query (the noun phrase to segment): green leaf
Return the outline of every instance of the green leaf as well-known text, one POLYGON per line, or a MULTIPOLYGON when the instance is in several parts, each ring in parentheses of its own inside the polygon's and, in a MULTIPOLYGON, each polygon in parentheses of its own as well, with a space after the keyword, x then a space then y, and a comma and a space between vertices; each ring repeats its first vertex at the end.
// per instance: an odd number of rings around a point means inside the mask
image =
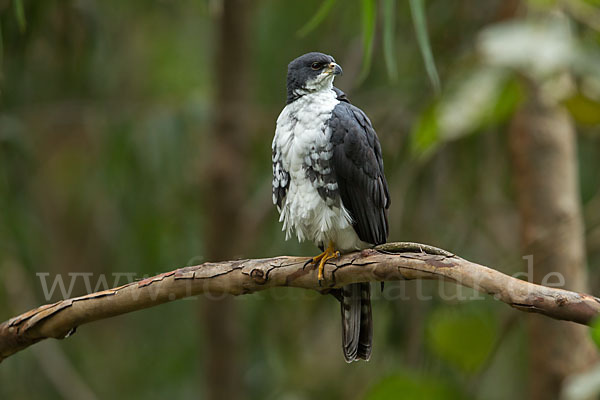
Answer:
POLYGON ((494 347, 496 340, 496 322, 493 315, 476 309, 472 310, 449 308, 445 307, 437 310, 432 314, 428 322, 427 333, 428 345, 440 358, 466 372, 471 373, 477 372, 489 357, 494 347))
POLYGON ((303 37, 317 28, 329 13, 334 4, 335 4, 336 0, 324 0, 319 8, 315 14, 302 28, 297 31, 297 36, 303 37))
POLYGON ((431 82, 435 93, 439 95, 441 88, 440 79, 436 68, 432 52, 428 35, 425 14, 424 0, 410 0, 410 8, 416 35, 419 46, 428 76, 431 82))
POLYGON ((485 67, 472 69, 461 75, 450 80, 448 85, 440 97, 424 110, 415 124, 411 133, 411 151, 418 157, 425 157, 431 154, 441 143, 459 139, 467 135, 475 133, 504 122, 510 118, 524 97, 523 90, 518 80, 503 70, 485 67))
POLYGON ((375 30, 376 10, 376 5, 375 0, 361 0, 361 8, 363 44, 363 59, 362 68, 358 80, 359 84, 367 77, 371 67, 374 34, 375 30))
POLYGON ((517 78, 510 78, 504 83, 502 88, 491 111, 488 119, 483 121, 484 125, 488 125, 502 123, 509 119, 513 114, 525 96, 522 88, 517 78))
POLYGON ((397 79, 397 58, 395 48, 395 22, 396 0, 383 0, 383 48, 386 67, 388 75, 391 81, 395 82, 397 79))
POLYGON ((15 16, 18 25, 21 32, 22 33, 24 33, 26 29, 26 21, 23 3, 22 0, 13 0, 13 1, 15 16))
POLYGON ((439 128, 437 114, 437 104, 431 104, 421 115, 417 123, 413 125, 413 129, 411 133, 411 151, 418 156, 424 156, 431 153, 435 147, 439 144, 440 140, 439 135, 439 128))
POLYGON ((590 330, 591 336, 593 340, 600 349, 600 318, 596 318, 592 324, 590 330))
POLYGON ((440 139, 445 141, 454 140, 504 122, 511 116, 523 97, 522 90, 518 81, 505 71, 501 69, 484 67, 469 70, 460 77, 451 80, 439 101, 438 118, 440 129, 439 135, 440 139))
POLYGON ((575 120, 580 124, 592 126, 600 124, 600 102, 590 98, 581 93, 578 93, 567 99, 564 104, 575 120))
POLYGON ((439 399, 456 400, 464 398, 459 391, 443 378, 439 377, 420 374, 410 371, 401 371, 393 375, 384 378, 372 386, 367 393, 365 400, 378 400, 399 399, 408 400, 439 399))

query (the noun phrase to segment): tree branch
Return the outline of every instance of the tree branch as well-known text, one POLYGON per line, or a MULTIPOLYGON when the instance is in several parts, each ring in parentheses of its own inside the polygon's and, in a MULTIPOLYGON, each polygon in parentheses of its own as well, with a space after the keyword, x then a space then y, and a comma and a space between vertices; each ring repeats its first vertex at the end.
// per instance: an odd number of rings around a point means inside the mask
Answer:
POLYGON ((537 285, 511 277, 495 270, 463 259, 446 251, 425 245, 405 242, 384 244, 375 248, 348 254, 326 265, 324 286, 319 286, 313 265, 304 266, 308 259, 304 257, 280 257, 205 263, 197 266, 185 267, 115 288, 38 307, 0 324, 0 361, 17 352, 41 340, 48 338, 62 339, 73 333, 77 327, 83 324, 199 294, 214 295, 227 294, 240 295, 283 286, 315 290, 326 294, 332 289, 356 282, 425 279, 438 279, 456 283, 490 295, 522 311, 539 313, 556 319, 588 324, 600 313, 600 299, 591 295, 537 285))

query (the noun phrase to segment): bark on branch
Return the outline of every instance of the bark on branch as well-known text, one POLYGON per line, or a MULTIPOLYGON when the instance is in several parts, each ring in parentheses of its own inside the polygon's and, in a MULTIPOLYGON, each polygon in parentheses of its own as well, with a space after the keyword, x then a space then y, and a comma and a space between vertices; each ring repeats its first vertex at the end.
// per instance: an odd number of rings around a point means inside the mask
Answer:
POLYGON ((600 299, 591 295, 546 287, 517 279, 487 267, 463 259, 449 252, 426 245, 404 242, 384 244, 375 248, 345 255, 327 264, 323 286, 319 286, 316 277, 317 273, 311 265, 305 267, 307 257, 280 257, 217 262, 182 268, 115 288, 61 301, 36 308, 0 324, 0 362, 9 356, 41 340, 48 338, 62 339, 73 333, 77 327, 83 324, 199 294, 226 294, 240 295, 283 286, 311 289, 326 293, 332 289, 356 282, 425 279, 438 279, 456 283, 490 295, 522 311, 539 313, 549 317, 588 325, 600 312, 600 299))

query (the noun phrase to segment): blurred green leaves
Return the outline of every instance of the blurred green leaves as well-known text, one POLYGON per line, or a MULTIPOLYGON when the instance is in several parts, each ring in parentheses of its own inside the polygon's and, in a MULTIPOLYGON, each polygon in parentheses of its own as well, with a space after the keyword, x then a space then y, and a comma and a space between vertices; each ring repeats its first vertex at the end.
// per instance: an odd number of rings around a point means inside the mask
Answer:
POLYGON ((508 119, 523 98, 522 90, 517 80, 510 74, 500 69, 483 67, 470 70, 450 82, 448 89, 443 92, 440 98, 423 111, 413 129, 411 136, 411 149, 416 156, 426 156, 439 145, 444 142, 457 139, 503 122, 508 119))
POLYGON ((458 309, 449 307, 443 307, 434 311, 429 319, 427 329, 427 342, 432 351, 445 361, 467 373, 477 372, 487 360, 492 352, 496 341, 497 325, 493 315, 472 307, 458 309))
MULTIPOLYGON (((20 33, 25 33, 27 25, 26 20, 24 8, 22 0, 13 0, 13 6, 14 14, 20 33)), ((4 47, 3 40, 2 25, 0 20, 0 79, 1 77, 1 73, 3 62, 4 47)))
POLYGON ((564 105, 576 121, 581 124, 593 126, 594 125, 600 125, 600 101, 591 98, 582 93, 577 93, 565 100, 564 105))
POLYGON ((375 32, 376 12, 376 5, 375 0, 361 0, 361 15, 362 37, 363 59, 362 68, 358 80, 359 83, 365 79, 369 72, 371 67, 373 47, 373 40, 375 32))
POLYGON ((600 318, 596 318, 592 324, 590 330, 591 336, 596 345, 600 348, 600 318))
POLYGON ((437 114, 437 103, 434 103, 424 110, 414 125, 411 134, 411 150, 415 155, 424 156, 428 154, 440 143, 439 134, 439 128, 437 114))
POLYGON ((458 390, 452 385, 441 377, 430 375, 420 374, 410 371, 400 371, 393 375, 386 377, 371 387, 365 398, 367 400, 388 400, 401 398, 405 400, 416 400, 437 399, 456 400, 464 398, 458 390))
POLYGON ((334 4, 335 4, 336 0, 325 0, 314 15, 303 27, 298 30, 297 35, 300 37, 304 37, 318 27, 321 23, 327 16, 334 4))
POLYGON ((428 34, 425 13, 424 0, 410 0, 410 8, 419 47, 425 65, 426 71, 436 94, 440 94, 441 86, 440 81, 435 64, 428 34))
POLYGON ((386 67, 389 78, 394 82, 397 80, 398 69, 397 64, 397 56, 395 46, 395 24, 396 0, 383 0, 383 48, 386 67))
MULTIPOLYGON (((600 56, 596 46, 584 46, 584 41, 578 40, 566 15, 554 15, 516 19, 487 26, 477 36, 475 53, 470 66, 460 66, 455 74, 449 77, 447 86, 440 97, 426 106, 413 126, 411 138, 411 149, 414 154, 421 157, 429 155, 442 143, 491 128, 508 120, 526 95, 522 82, 533 82, 540 88, 540 94, 549 104, 563 104, 578 123, 588 126, 600 125, 600 74, 597 67, 600 56)), ((418 13, 413 15, 416 31, 420 17, 418 13)), ((423 34, 418 34, 421 43, 429 41, 423 39, 423 34)), ((420 2, 412 0, 410 6, 420 2)))
MULTIPOLYGON (((214 71, 215 23, 204 2, 51 2, 7 0, 1 17, 5 49, 0 138, 0 256, 20 261, 35 285, 35 267, 42 264, 51 274, 77 271, 80 266, 96 273, 131 272, 150 274, 201 260, 204 253, 204 223, 210 211, 203 201, 212 195, 203 186, 209 158, 214 71), (14 13, 17 2, 22 8, 27 34, 23 35, 14 13)), ((477 51, 476 31, 493 25, 485 17, 495 13, 498 2, 485 2, 477 9, 437 1, 421 2, 424 26, 438 67, 445 71, 442 94, 433 100, 421 59, 423 51, 412 36, 410 3, 393 0, 356 1, 314 0, 310 2, 261 2, 256 11, 251 32, 255 56, 251 67, 251 144, 247 156, 247 210, 256 210, 254 255, 311 254, 314 245, 284 240, 270 198, 270 145, 277 113, 281 111, 285 64, 301 50, 319 45, 362 57, 360 44, 369 33, 372 63, 367 87, 352 93, 352 100, 370 115, 382 141, 390 187, 401 201, 391 208, 391 238, 419 238, 503 265, 512 255, 513 231, 502 216, 512 214, 512 201, 497 191, 510 185, 506 176, 488 175, 487 166, 505 170, 506 152, 502 128, 523 96, 519 67, 492 65, 477 51), (435 163, 417 163, 404 156, 409 143, 421 154, 486 130, 494 130, 488 138, 476 137, 455 144, 435 163), (368 7, 369 19, 362 28, 361 7, 368 7), (494 186, 479 182, 493 176, 494 186), (386 74, 398 82, 391 88, 386 74)), ((458 399, 468 392, 477 398, 518 398, 528 379, 522 356, 528 345, 524 332, 518 330, 494 353, 502 334, 484 301, 476 301, 479 312, 463 304, 448 306, 432 301, 414 308, 395 301, 374 301, 376 348, 372 362, 345 366, 339 351, 339 306, 331 296, 310 297, 303 292, 284 290, 239 297, 247 346, 239 350, 247 356, 245 384, 249 399, 282 398, 355 398, 365 394, 365 382, 375 382, 366 398, 458 399)), ((195 397, 201 384, 203 339, 197 337, 198 318, 180 318, 194 312, 197 303, 190 300, 135 314, 127 318, 103 322, 63 347, 99 397, 195 397), (163 330, 154 328, 159 320, 167 325, 179 346, 162 345, 163 330), (151 374, 131 366, 163 363, 151 374), (119 343, 108 333, 120 329, 119 343)), ((585 56, 599 50, 597 34, 584 33, 585 26, 575 21, 571 34, 578 49, 572 62, 557 73, 573 76, 571 90, 561 101, 581 124, 597 122, 600 94, 598 59, 585 56)), ((58 398, 44 375, 36 373, 36 385, 27 385, 38 366, 25 352, 0 371, 0 398, 58 398)), ((598 191, 599 135, 579 135, 580 166, 583 197, 590 200, 598 191)), ((590 248, 590 283, 598 282, 599 251, 590 248)), ((0 293, 0 308, 7 318, 13 313, 0 293)), ((597 226, 592 201, 586 226, 597 226)), ((589 330, 599 344, 600 327, 589 330)), ((538 18, 530 12, 525 20, 538 18)))
POLYGON ((15 17, 17 21, 21 33, 25 32, 27 26, 24 8, 22 0, 13 0, 13 2, 15 17))

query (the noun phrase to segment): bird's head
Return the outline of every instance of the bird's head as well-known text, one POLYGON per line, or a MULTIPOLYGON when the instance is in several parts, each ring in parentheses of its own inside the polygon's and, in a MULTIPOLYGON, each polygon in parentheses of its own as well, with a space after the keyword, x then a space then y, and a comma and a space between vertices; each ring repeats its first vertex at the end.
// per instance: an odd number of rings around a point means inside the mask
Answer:
POLYGON ((333 57, 319 52, 312 52, 302 55, 291 62, 288 66, 287 83, 288 101, 292 98, 305 94, 331 88, 333 84, 334 77, 342 73, 342 69, 335 61, 333 57))

